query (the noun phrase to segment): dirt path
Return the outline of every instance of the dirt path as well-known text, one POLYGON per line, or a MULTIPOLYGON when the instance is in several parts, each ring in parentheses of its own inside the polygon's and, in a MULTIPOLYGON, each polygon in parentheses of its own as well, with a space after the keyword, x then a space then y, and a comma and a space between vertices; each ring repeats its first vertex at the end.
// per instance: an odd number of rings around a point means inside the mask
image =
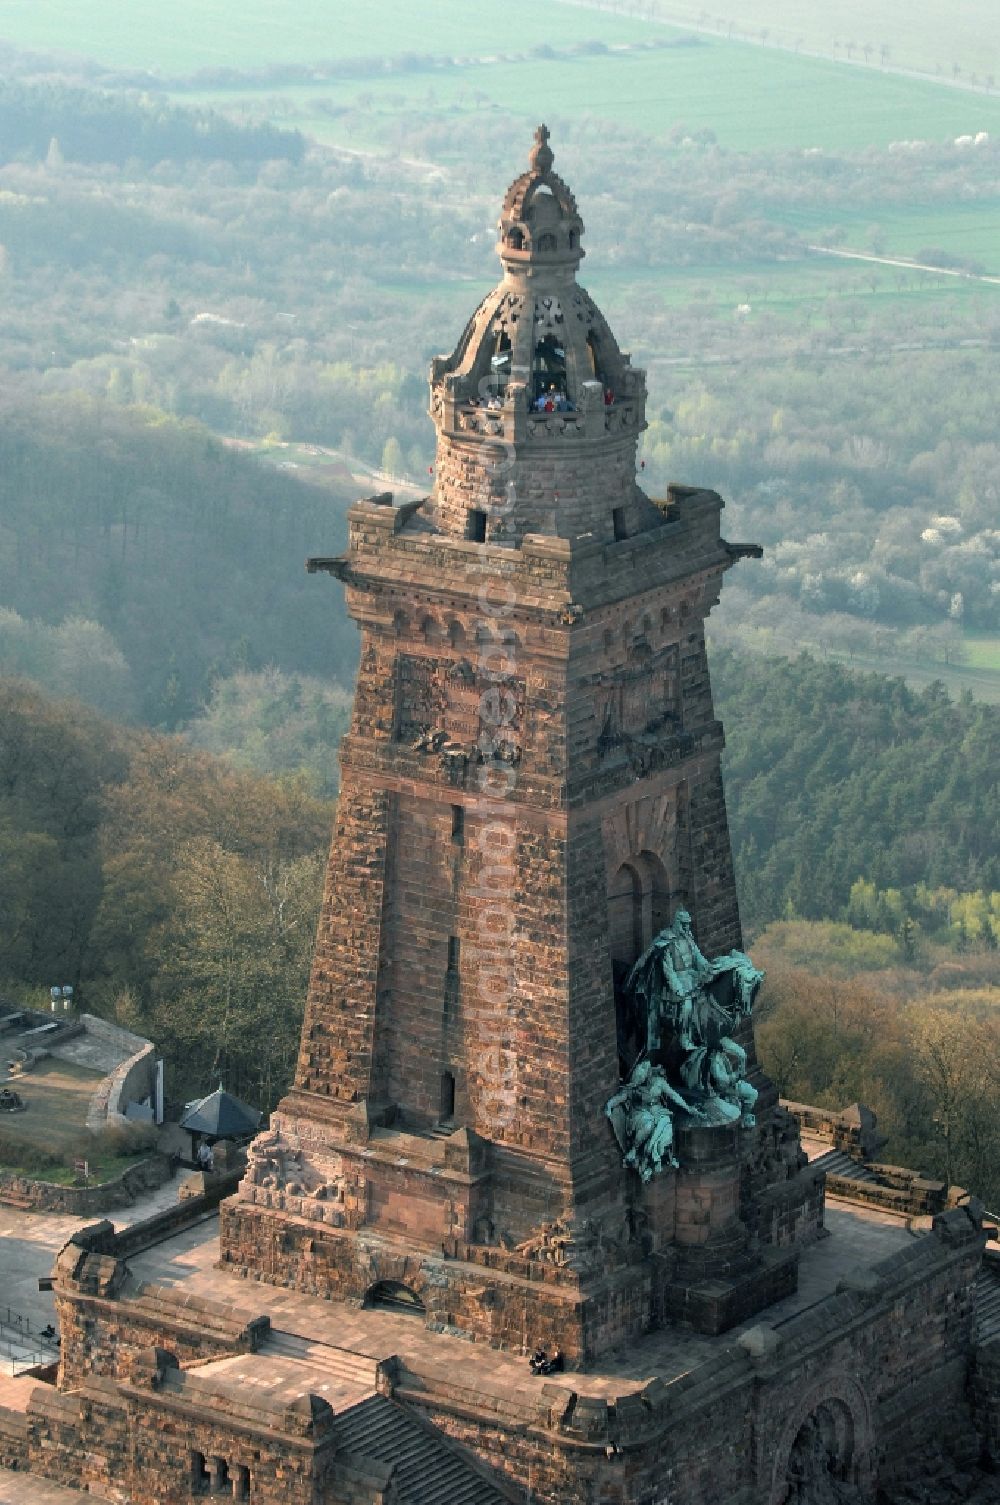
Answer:
POLYGON ((947 268, 924 263, 901 257, 888 257, 818 245, 808 244, 806 248, 813 253, 887 266, 923 271, 988 284, 1000 284, 1000 276, 996 275, 976 273, 956 268, 947 268))

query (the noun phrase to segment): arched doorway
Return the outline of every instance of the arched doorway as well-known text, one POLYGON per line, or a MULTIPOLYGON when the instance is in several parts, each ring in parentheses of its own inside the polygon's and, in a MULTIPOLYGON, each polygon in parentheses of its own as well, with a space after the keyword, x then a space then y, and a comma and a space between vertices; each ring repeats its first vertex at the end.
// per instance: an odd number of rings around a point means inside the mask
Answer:
POLYGON ((394 1312, 424 1317, 426 1311, 425 1305, 417 1293, 409 1287, 398 1281, 379 1281, 372 1285, 366 1293, 364 1304, 365 1308, 384 1308, 394 1312))
POLYGON ((872 1496, 873 1461, 870 1405, 864 1392, 851 1375, 833 1372, 789 1408, 779 1435, 774 1439, 761 1432, 759 1462, 762 1482, 770 1475, 770 1490, 765 1495, 770 1505, 858 1505, 872 1496))
POLYGON ((854 1443, 852 1419, 848 1410, 836 1400, 820 1405, 801 1425, 792 1446, 786 1467, 784 1505, 861 1505, 861 1496, 856 1487, 853 1465, 854 1443))
POLYGON ((668 876, 661 859, 655 853, 644 851, 628 858, 610 878, 608 888, 608 913, 609 937, 615 993, 619 1057, 623 1073, 627 1073, 645 1046, 645 1021, 637 1017, 624 985, 631 967, 661 929, 669 923, 672 911, 682 900, 676 895, 673 906, 668 876))

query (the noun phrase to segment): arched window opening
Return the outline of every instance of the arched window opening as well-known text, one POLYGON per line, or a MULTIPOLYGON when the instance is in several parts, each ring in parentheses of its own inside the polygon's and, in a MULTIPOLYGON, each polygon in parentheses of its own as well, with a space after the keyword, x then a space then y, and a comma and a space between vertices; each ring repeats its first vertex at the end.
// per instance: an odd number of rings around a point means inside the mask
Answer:
POLYGON ((575 250, 579 243, 579 236, 576 229, 570 229, 568 233, 568 244, 570 250, 575 250))
POLYGON ((448 638, 450 646, 454 648, 459 648, 464 644, 465 638, 465 634, 462 626, 459 621, 453 619, 448 622, 448 638))
POLYGON ((646 1046, 646 1020, 638 1016, 634 1002, 626 993, 625 984, 633 964, 671 919, 671 897, 667 872, 660 858, 652 852, 642 852, 629 858, 610 879, 608 887, 608 927, 616 1005, 616 1022, 620 1065, 625 1075, 646 1046))
POLYGON ((454 1074, 449 1071, 444 1071, 441 1076, 440 1097, 440 1121, 445 1122, 453 1119, 455 1111, 455 1095, 456 1083, 454 1074))
POLYGON ((423 1316, 426 1311, 425 1305, 417 1293, 409 1287, 398 1281, 378 1281, 367 1290, 364 1302, 365 1308, 381 1308, 404 1314, 423 1316))
POLYGON ((506 388, 511 374, 512 354, 511 341, 507 333, 501 330, 497 332, 490 364, 490 388, 495 395, 502 395, 506 388))
POLYGON ((545 400, 550 394, 565 397, 567 392, 566 355, 565 348, 554 334, 546 334, 535 346, 533 364, 534 394, 536 402, 545 400))
POLYGON ((438 621, 433 617, 428 615, 424 617, 421 623, 421 632, 425 642, 430 643, 439 643, 442 639, 442 630, 438 621))
POLYGON ((508 232, 507 239, 507 244, 510 249, 520 251, 524 249, 524 236, 523 231, 519 228, 515 227, 508 232))
POLYGON ((601 382, 602 386, 607 386, 603 365, 601 358, 598 338, 594 331, 590 330, 587 336, 587 346, 589 369, 589 379, 601 382))
POLYGON ((624 863, 613 877, 609 892, 609 932, 612 961, 628 970, 642 951, 642 931, 641 920, 642 888, 639 873, 631 863, 624 863))
POLYGON ((557 248, 555 235, 550 232, 544 232, 538 238, 536 248, 538 252, 549 253, 554 252, 557 248))

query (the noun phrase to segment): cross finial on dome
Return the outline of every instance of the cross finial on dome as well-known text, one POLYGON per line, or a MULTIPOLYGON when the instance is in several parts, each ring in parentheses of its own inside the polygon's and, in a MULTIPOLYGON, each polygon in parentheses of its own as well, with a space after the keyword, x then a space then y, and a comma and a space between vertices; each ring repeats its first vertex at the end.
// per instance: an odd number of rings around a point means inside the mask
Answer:
POLYGON ((544 124, 540 124, 534 133, 535 145, 530 154, 529 160, 531 168, 536 172, 544 175, 551 171, 554 160, 554 155, 548 144, 550 133, 548 127, 544 124))

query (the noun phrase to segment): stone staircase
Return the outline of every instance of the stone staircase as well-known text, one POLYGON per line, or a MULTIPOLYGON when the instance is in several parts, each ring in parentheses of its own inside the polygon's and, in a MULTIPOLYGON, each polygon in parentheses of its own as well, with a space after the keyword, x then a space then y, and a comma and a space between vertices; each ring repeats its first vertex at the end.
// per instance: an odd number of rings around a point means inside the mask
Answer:
POLYGON ((861 1182, 877 1182, 878 1178, 865 1164, 854 1159, 842 1150, 832 1149, 811 1161, 812 1168, 819 1168, 830 1175, 861 1182))
POLYGON ((411 1411, 408 1407, 376 1394, 337 1415, 336 1432, 339 1445, 351 1453, 393 1467, 394 1496, 403 1505, 505 1505, 521 1496, 487 1475, 484 1469, 411 1411))
POLYGON ((1000 1335, 1000 1262, 988 1256, 984 1260, 975 1286, 975 1317, 978 1343, 983 1344, 1000 1335))
POLYGON ((263 1355, 294 1359, 308 1363, 318 1371, 360 1391, 376 1389, 379 1360, 374 1357, 310 1339, 283 1330, 271 1330, 258 1352, 263 1355))

